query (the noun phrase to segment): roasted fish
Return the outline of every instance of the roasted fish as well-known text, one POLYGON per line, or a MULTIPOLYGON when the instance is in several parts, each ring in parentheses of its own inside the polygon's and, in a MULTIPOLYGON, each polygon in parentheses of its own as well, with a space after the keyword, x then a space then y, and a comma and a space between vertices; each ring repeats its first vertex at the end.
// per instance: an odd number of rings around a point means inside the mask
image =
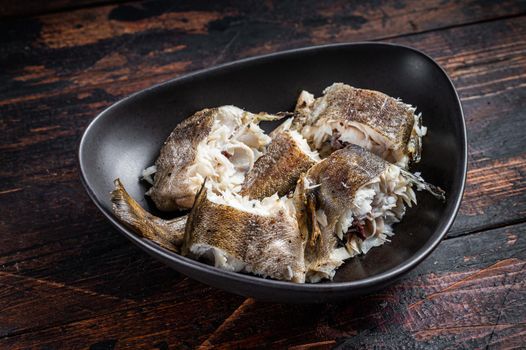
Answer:
POLYGON ((409 161, 419 162, 421 150, 421 139, 426 133, 426 129, 421 123, 421 114, 415 114, 416 108, 404 103, 399 100, 377 91, 356 88, 340 83, 335 83, 324 90, 324 96, 317 98, 305 91, 300 94, 296 107, 296 116, 293 127, 301 132, 311 145, 324 156, 349 144, 355 144, 363 147, 390 162, 407 169, 409 161))
POLYGON ((393 233, 392 225, 400 221, 409 207, 416 203, 415 190, 426 190, 438 198, 445 199, 443 191, 425 182, 418 173, 412 174, 406 170, 410 161, 419 161, 422 137, 427 131, 413 107, 377 91, 358 89, 339 82, 325 89, 323 97, 316 98, 306 91, 301 92, 292 118, 283 123, 268 136, 258 125, 261 120, 278 120, 285 115, 253 114, 230 105, 199 111, 176 127, 166 141, 155 164, 143 172, 143 178, 153 184, 148 193, 160 210, 169 211, 191 209, 191 213, 172 220, 164 220, 145 211, 126 191, 118 178, 111 194, 112 208, 118 219, 144 237, 166 248, 196 259, 204 258, 223 270, 252 273, 264 277, 300 283, 332 279, 336 270, 345 260, 386 242, 393 233))
MULTIPOLYGON (((308 145, 299 133, 291 130, 287 130, 273 136, 273 140, 269 145, 264 155, 255 162, 253 169, 249 171, 241 188, 241 194, 251 199, 263 199, 272 195, 277 192, 281 197, 294 188, 301 173, 306 171, 319 160, 317 153, 311 151, 308 145)), ((158 243, 167 248, 177 251, 182 243, 187 214, 174 220, 164 220, 149 213, 139 206, 137 202, 127 194, 121 182, 117 179, 115 183, 115 189, 111 195, 114 213, 124 223, 131 227, 139 234, 158 243)))
POLYGON ((192 207, 195 197, 205 178, 208 178, 207 184, 214 190, 224 191, 226 190, 239 191, 244 180, 245 175, 251 168, 263 149, 271 140, 257 124, 262 120, 273 120, 281 118, 263 113, 253 114, 233 106, 223 106, 221 107, 201 110, 182 122, 174 129, 162 148, 153 168, 146 169, 143 175, 148 181, 154 173, 153 185, 147 193, 155 203, 157 208, 164 211, 170 211, 182 209, 188 209, 192 207))
POLYGON ((303 283, 305 278, 304 251, 304 238, 300 233, 295 216, 295 209, 291 199, 284 197, 280 199, 276 194, 261 201, 249 199, 229 191, 219 195, 209 190, 204 186, 196 198, 194 207, 191 212, 187 221, 184 244, 182 250, 183 254, 198 258, 203 257, 212 262, 216 267, 230 271, 241 271, 281 280, 303 283))
POLYGON ((149 239, 170 250, 178 252, 183 240, 185 227, 187 219, 187 215, 170 220, 165 220, 155 216, 145 211, 126 191, 120 180, 114 180, 115 188, 111 194, 112 208, 114 213, 120 221, 132 228, 144 237, 149 239))
POLYGON ((276 193, 280 196, 284 196, 295 187, 300 175, 320 160, 318 153, 311 150, 304 138, 296 130, 282 130, 284 131, 272 134, 272 141, 268 146, 265 153, 255 162, 253 167, 247 174, 243 183, 240 194, 250 198, 261 199, 268 197, 276 193))
POLYGON ((299 182, 296 191, 297 203, 305 209, 300 216, 300 227, 307 230, 308 242, 305 257, 307 265, 307 280, 313 282, 323 278, 332 278, 336 268, 342 264, 345 259, 361 253, 365 254, 373 247, 381 245, 393 235, 392 224, 399 222, 405 213, 406 207, 416 203, 416 197, 412 187, 428 190, 437 197, 444 198, 441 190, 424 182, 421 178, 411 174, 397 166, 389 163, 370 152, 356 145, 349 145, 344 148, 333 152, 330 156, 311 168, 299 182), (346 251, 341 250, 344 246, 346 251))

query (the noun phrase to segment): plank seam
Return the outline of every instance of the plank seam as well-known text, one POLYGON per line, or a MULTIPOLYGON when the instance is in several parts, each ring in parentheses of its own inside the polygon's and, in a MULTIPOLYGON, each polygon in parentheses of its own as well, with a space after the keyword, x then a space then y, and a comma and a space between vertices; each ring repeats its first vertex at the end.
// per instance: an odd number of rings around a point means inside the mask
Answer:
POLYGON ((415 35, 426 34, 426 33, 442 31, 461 27, 466 26, 481 24, 516 18, 521 17, 526 15, 526 12, 521 12, 521 13, 499 16, 492 18, 477 20, 469 22, 470 21, 459 24, 455 24, 447 25, 430 29, 394 35, 371 39, 371 41, 375 41, 388 40, 409 37, 415 35))
POLYGON ((23 14, 13 15, 6 15, 0 16, 0 19, 10 21, 14 21, 28 18, 33 17, 38 17, 50 15, 76 11, 77 10, 98 8, 101 7, 117 5, 126 4, 132 2, 136 2, 136 0, 109 0, 104 2, 103 1, 91 4, 88 4, 77 6, 74 5, 69 7, 60 7, 56 9, 48 11, 36 12, 33 13, 31 12, 23 14))
POLYGON ((523 218, 518 218, 514 220, 492 224, 486 225, 470 230, 463 231, 457 232, 452 232, 450 236, 449 234, 443 239, 446 240, 461 238, 470 235, 492 230, 499 229, 511 226, 522 224, 526 222, 526 217, 521 217, 523 218))
MULTIPOLYGON (((125 307, 112 311, 107 312, 103 312, 92 317, 88 317, 78 318, 44 326, 38 327, 29 328, 22 330, 17 331, 0 336, 0 340, 20 335, 42 331, 54 328, 72 324, 101 317, 105 317, 117 313, 131 310, 135 308, 139 307, 143 308, 152 306, 153 307, 160 304, 174 301, 181 296, 179 295, 172 298, 168 298, 161 301, 154 301, 136 305, 132 305, 125 307)), ((242 313, 243 309, 251 304, 246 302, 251 298, 247 298, 244 302, 239 305, 236 310, 235 310, 222 322, 225 323, 228 318, 238 311, 238 313, 242 313), (238 309, 242 309, 241 311, 238 309)), ((182 280, 177 283, 178 284, 182 283, 188 279, 188 277, 184 277, 182 280)), ((526 219, 524 220, 510 226, 518 225, 526 221, 526 219)), ((461 237, 452 237, 449 239, 459 238, 461 237)), ((218 329, 216 328, 212 333, 218 329)), ((218 328, 222 326, 220 325, 218 328)))

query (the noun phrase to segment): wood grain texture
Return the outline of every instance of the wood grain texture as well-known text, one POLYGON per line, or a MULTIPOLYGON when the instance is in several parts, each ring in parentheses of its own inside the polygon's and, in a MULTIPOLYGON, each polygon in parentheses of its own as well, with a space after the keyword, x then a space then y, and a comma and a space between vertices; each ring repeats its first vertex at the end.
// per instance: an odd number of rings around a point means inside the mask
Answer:
POLYGON ((113 3, 121 3, 127 0, 52 0, 48 1, 32 0, 25 0, 17 1, 5 0, 0 2, 0 17, 9 18, 40 15, 48 13, 52 13, 69 11, 76 9, 97 6, 113 3))
MULTIPOLYGON (((84 348, 94 344, 113 341, 118 348, 151 348, 159 344, 169 344, 174 347, 205 348, 289 347, 308 348, 315 345, 322 347, 345 346, 349 348, 372 348, 376 347, 430 349, 454 348, 517 347, 526 342, 526 225, 522 224, 444 241, 426 261, 402 280, 384 291, 365 297, 333 304, 311 305, 290 305, 258 302, 250 299, 244 301, 187 280, 180 281, 179 295, 173 294, 169 299, 154 301, 166 291, 141 300, 133 300, 133 290, 127 300, 122 298, 115 302, 123 305, 94 316, 56 326, 0 338, 0 347, 13 349, 34 348, 84 348)), ((35 293, 43 294, 58 290, 61 296, 76 295, 78 307, 85 307, 87 303, 81 299, 90 296, 88 287, 80 291, 53 285, 46 281, 37 285, 29 283, 35 293)), ((27 278, 16 273, 0 273, 0 283, 9 286, 10 300, 24 299, 15 292, 26 288, 27 278)), ((128 272, 113 276, 115 284, 128 284, 128 272)), ((92 296, 103 303, 110 296, 97 294, 92 296)), ((28 309, 19 304, 20 313, 28 309)))
POLYGON ((306 307, 258 303, 209 288, 185 278, 145 255, 116 233, 88 199, 78 179, 76 149, 83 130, 98 112, 127 94, 186 72, 248 56, 314 44, 384 38, 421 49, 436 59, 449 72, 462 98, 469 132, 469 169, 466 193, 450 238, 526 220, 526 165, 524 133, 526 117, 526 22, 524 1, 378 1, 372 3, 331 1, 296 4, 270 1, 214 3, 204 1, 148 2, 93 7, 29 18, 0 22, 0 135, 0 285, 0 348, 32 347, 159 348, 230 347, 256 345, 293 346, 297 349, 343 347, 431 348, 456 347, 512 347, 525 343, 524 228, 522 224, 451 239, 442 243, 438 251, 410 276, 386 291, 349 303, 306 307))
POLYGON ((461 98, 466 119, 468 135, 468 172, 467 185, 459 215, 449 236, 523 219, 526 213, 526 183, 524 174, 526 173, 526 143, 521 134, 526 125, 526 82, 526 41, 523 40, 526 29, 524 17, 504 21, 464 27, 443 31, 439 37, 432 33, 401 38, 393 41, 422 49, 438 61, 446 70, 453 80, 461 98))

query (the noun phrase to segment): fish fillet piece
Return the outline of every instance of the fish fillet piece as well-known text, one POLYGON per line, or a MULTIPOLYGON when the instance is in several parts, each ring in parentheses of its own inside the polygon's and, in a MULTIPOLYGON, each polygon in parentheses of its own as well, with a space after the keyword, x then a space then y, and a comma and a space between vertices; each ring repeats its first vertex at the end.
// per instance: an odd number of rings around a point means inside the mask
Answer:
POLYGON ((188 218, 183 249, 183 254, 196 258, 202 257, 213 263, 217 267, 225 270, 239 272, 246 272, 275 279, 303 283, 305 279, 304 250, 304 237, 301 236, 295 216, 295 209, 291 199, 285 197, 280 199, 277 195, 265 198, 261 201, 253 200, 228 191, 219 196, 204 186, 198 195, 194 206, 188 218))
POLYGON ((133 229, 142 236, 155 242, 167 249, 172 250, 177 252, 183 241, 187 215, 170 220, 164 220, 149 213, 142 208, 127 192, 119 179, 114 180, 115 189, 111 193, 112 208, 114 213, 120 221, 133 229))
POLYGON ((443 193, 437 188, 424 182, 420 177, 409 173, 395 165, 391 164, 361 147, 354 145, 349 145, 344 148, 336 151, 319 163, 311 168, 298 183, 296 206, 303 206, 304 210, 299 212, 300 225, 308 239, 305 257, 307 268, 307 281, 314 282, 324 278, 332 279, 336 270, 347 258, 366 253, 373 247, 383 245, 393 234, 392 225, 400 221, 407 207, 417 202, 413 186, 418 190, 426 189, 442 199, 443 193))
POLYGON ((421 123, 421 114, 415 114, 416 108, 404 103, 399 100, 377 91, 357 88, 341 83, 335 83, 325 89, 322 97, 316 98, 311 94, 305 91, 300 94, 295 110, 296 116, 293 127, 301 132, 311 145, 324 156, 349 144, 355 144, 363 147, 390 162, 406 168, 410 161, 419 162, 421 150, 421 138, 425 135, 427 130, 421 123))
POLYGON ((350 257, 349 253, 345 247, 341 245, 336 235, 328 229, 322 230, 316 215, 316 198, 309 185, 309 182, 304 175, 299 180, 293 198, 296 208, 297 221, 301 234, 305 237, 306 241, 304 255, 306 275, 306 282, 316 283, 323 279, 332 279, 338 267, 342 265, 344 261, 350 257))
MULTIPOLYGON (((265 154, 256 161, 252 170, 248 173, 242 186, 241 194, 250 198, 259 199, 272 196, 276 191, 281 197, 294 188, 301 173, 306 171, 320 159, 315 151, 311 151, 307 143, 297 131, 287 130, 275 135, 267 148, 265 154)), ((121 221, 134 229, 137 233, 158 243, 164 247, 177 251, 181 245, 183 239, 187 215, 171 220, 164 220, 145 211, 134 199, 129 196, 121 182, 117 179, 115 183, 115 189, 112 193, 113 211, 121 221)), ((146 177, 151 174, 143 173, 146 177)))
POLYGON ((312 166, 320 161, 319 155, 316 151, 312 151, 304 138, 296 130, 284 130, 280 132, 272 134, 272 141, 267 147, 266 152, 255 162, 253 167, 246 175, 240 194, 252 198, 261 199, 277 193, 279 197, 287 195, 295 186, 301 174, 305 172, 312 166))
POLYGON ((169 211, 192 208, 195 197, 206 177, 209 188, 216 191, 230 190, 236 192, 240 190, 246 173, 250 170, 263 149, 271 140, 258 125, 261 120, 273 120, 281 118, 264 113, 254 114, 233 106, 224 106, 220 107, 201 110, 179 124, 172 132, 165 142, 155 163, 154 168, 147 168, 143 174, 147 181, 154 174, 153 185, 147 193, 152 199, 159 210, 169 211))

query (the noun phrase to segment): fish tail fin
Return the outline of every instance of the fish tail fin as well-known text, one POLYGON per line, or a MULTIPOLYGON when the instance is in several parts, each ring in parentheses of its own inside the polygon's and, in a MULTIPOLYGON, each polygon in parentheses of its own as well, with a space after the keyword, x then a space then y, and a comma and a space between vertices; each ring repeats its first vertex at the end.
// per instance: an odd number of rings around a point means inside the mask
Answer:
POLYGON ((184 237, 182 246, 181 251, 182 255, 189 255, 190 251, 188 244, 191 240, 192 235, 194 230, 194 218, 199 216, 199 213, 201 208, 201 204, 205 202, 207 195, 208 191, 206 185, 208 178, 205 178, 202 184, 200 190, 196 194, 194 202, 194 206, 192 207, 191 211, 187 216, 188 218, 184 230, 184 237))
POLYGON ((151 240, 168 249, 177 251, 184 235, 184 225, 186 222, 186 216, 172 220, 164 220, 152 215, 142 208, 127 192, 119 179, 114 180, 115 189, 111 193, 112 208, 114 213, 120 221, 132 228, 143 237, 151 240))
POLYGON ((114 180, 115 189, 111 193, 112 208, 114 213, 122 222, 127 224, 135 228, 140 225, 145 219, 147 213, 127 192, 119 179, 114 180))

